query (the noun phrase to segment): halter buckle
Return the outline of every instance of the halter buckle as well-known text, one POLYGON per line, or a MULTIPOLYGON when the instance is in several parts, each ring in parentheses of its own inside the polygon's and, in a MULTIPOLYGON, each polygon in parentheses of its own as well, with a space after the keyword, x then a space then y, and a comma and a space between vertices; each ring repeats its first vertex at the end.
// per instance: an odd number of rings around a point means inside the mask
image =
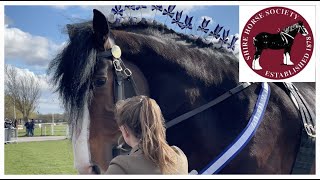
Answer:
POLYGON ((312 137, 316 137, 314 126, 308 124, 304 124, 305 129, 307 134, 312 137))
POLYGON ((127 68, 124 69, 124 74, 128 77, 130 77, 132 74, 131 70, 127 68))
POLYGON ((114 60, 113 61, 113 65, 116 71, 122 72, 121 71, 123 70, 120 64, 120 61, 116 59, 114 60))

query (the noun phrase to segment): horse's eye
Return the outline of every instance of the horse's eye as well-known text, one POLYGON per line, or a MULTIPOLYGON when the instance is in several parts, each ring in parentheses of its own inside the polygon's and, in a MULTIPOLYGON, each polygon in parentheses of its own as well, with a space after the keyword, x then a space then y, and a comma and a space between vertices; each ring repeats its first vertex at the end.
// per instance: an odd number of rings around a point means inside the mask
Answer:
POLYGON ((98 78, 94 80, 94 84, 96 87, 100 87, 104 85, 106 82, 106 78, 102 77, 98 78))

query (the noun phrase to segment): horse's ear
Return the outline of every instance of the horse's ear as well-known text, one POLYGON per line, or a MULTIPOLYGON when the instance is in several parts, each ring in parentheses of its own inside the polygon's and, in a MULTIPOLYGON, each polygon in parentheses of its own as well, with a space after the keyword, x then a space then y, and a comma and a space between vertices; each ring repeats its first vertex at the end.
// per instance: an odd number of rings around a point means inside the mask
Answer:
POLYGON ((298 21, 298 23, 301 27, 303 24, 303 22, 302 21, 298 21))
POLYGON ((98 48, 104 48, 103 46, 105 42, 108 38, 109 33, 109 29, 108 22, 105 16, 99 11, 95 9, 93 9, 93 15, 94 13, 93 20, 93 29, 95 41, 96 45, 97 43, 98 48))

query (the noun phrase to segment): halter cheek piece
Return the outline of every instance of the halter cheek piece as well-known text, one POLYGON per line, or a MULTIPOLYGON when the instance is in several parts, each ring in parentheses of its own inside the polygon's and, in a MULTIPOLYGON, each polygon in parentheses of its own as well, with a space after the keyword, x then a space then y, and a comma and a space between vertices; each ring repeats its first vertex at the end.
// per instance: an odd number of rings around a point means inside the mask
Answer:
POLYGON ((112 62, 115 76, 114 81, 114 101, 117 102, 117 101, 126 99, 134 96, 139 95, 134 79, 133 79, 131 70, 125 66, 125 65, 121 58, 121 50, 119 46, 113 44, 112 48, 105 51, 97 54, 98 59, 110 59, 111 56, 112 58, 112 62))
MULTIPOLYGON (((119 100, 123 100, 134 96, 139 95, 136 85, 136 84, 133 78, 131 70, 125 66, 125 65, 121 58, 121 50, 119 46, 113 44, 112 48, 107 50, 103 52, 98 53, 97 56, 98 59, 108 59, 112 58, 112 62, 114 73, 114 101, 115 103, 119 101, 119 100)), ((123 144, 119 145, 114 145, 112 149, 112 154, 114 158, 115 156, 123 154, 127 154, 130 149, 128 149, 129 147, 122 148, 127 145, 126 144, 123 144)))

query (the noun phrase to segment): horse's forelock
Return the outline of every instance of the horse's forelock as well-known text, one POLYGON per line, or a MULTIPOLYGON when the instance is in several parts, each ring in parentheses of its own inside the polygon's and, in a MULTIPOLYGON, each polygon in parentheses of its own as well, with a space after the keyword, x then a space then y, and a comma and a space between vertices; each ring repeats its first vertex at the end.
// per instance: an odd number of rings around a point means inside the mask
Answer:
POLYGON ((90 101, 91 95, 90 90, 91 80, 93 75, 94 69, 96 62, 96 52, 93 45, 92 36, 93 35, 92 28, 89 21, 84 23, 80 23, 69 26, 69 31, 72 26, 72 34, 69 41, 68 45, 50 62, 48 72, 51 76, 51 81, 53 84, 57 84, 56 90, 60 95, 63 100, 64 106, 68 114, 70 123, 73 121, 77 121, 82 115, 83 109, 85 102, 90 101))

